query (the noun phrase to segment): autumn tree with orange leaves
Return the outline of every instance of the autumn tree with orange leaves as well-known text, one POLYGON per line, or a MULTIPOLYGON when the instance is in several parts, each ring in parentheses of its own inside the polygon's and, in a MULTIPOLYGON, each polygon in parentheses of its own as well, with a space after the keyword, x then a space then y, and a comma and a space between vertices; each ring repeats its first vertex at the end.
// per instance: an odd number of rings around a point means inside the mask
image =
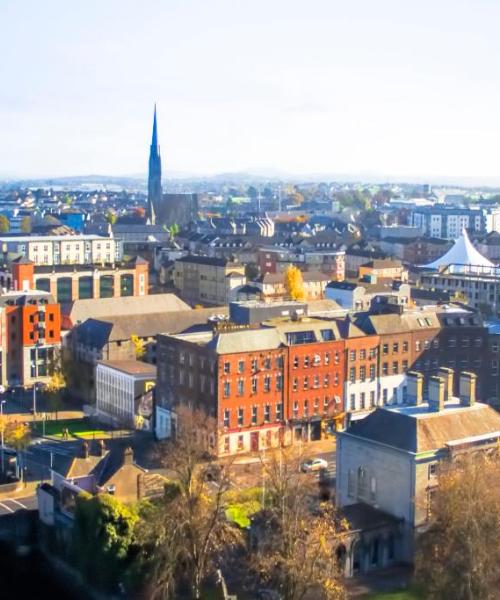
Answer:
POLYGON ((285 272, 285 279, 284 283, 287 293, 292 300, 305 300, 305 294, 302 273, 298 267, 294 265, 290 265, 285 272))

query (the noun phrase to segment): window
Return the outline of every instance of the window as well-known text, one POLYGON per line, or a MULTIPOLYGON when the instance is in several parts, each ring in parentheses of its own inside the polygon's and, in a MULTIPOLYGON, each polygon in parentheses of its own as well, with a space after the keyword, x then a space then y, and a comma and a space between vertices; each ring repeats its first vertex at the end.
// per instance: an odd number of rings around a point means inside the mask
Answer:
POLYGON ((386 403, 387 405, 388 397, 388 391, 385 387, 383 390, 383 396, 382 398, 384 406, 386 403))
POLYGON ((375 391, 370 391, 370 407, 374 407, 375 405, 375 391))
POLYGON ((293 381, 293 391, 298 391, 298 378, 294 378, 293 381))
POLYGON ((359 467, 358 469, 357 488, 357 492, 358 498, 363 499, 367 499, 368 485, 368 479, 366 471, 363 467, 359 467))
POLYGON ((335 372, 334 377, 334 385, 337 386, 338 386, 339 382, 339 376, 338 372, 335 372))
POLYGON ((299 364, 299 360, 298 356, 295 356, 293 362, 293 368, 298 368, 299 364))
POLYGON ((224 383, 224 397, 227 398, 230 396, 230 383, 231 382, 227 381, 225 382, 224 383))
POLYGON ((310 359, 309 356, 305 355, 303 360, 304 362, 304 368, 308 368, 310 363, 310 359))
POLYGON ((393 361, 392 366, 392 374, 398 374, 398 363, 397 361, 393 361))
POLYGON ((364 382, 366 379, 366 368, 365 366, 361 366, 360 369, 360 381, 364 382))
POLYGON ((323 386, 326 387, 330 386, 329 385, 329 376, 330 375, 326 374, 324 376, 323 386))
POLYGON ((237 446, 238 451, 242 451, 244 448, 244 437, 243 435, 239 435, 238 437, 237 446))
POLYGON ((351 410, 355 410, 355 394, 351 394, 350 397, 350 408, 351 410))
POLYGON ((283 404, 281 403, 277 403, 276 406, 276 421, 281 421, 283 417, 283 404))
POLYGON ((324 356, 324 363, 325 365, 329 365, 330 363, 330 355, 327 351, 324 356))
POLYGON ((252 377, 251 386, 252 392, 253 394, 257 393, 258 387, 258 381, 257 377, 252 377))
POLYGON ((257 406, 252 406, 251 413, 251 423, 252 425, 256 425, 257 424, 257 420, 258 410, 257 406))
POLYGON ((393 393, 392 402, 393 404, 397 404, 398 398, 398 388, 396 387, 393 388, 393 393))
POLYGON ((244 394, 244 380, 242 379, 238 379, 237 386, 237 392, 239 396, 245 395, 244 394))
POLYGON ((355 497, 355 475, 354 471, 350 469, 348 472, 348 484, 347 488, 348 497, 353 498, 355 497))
POLYGON ((433 348, 438 349, 439 347, 439 341, 436 337, 432 342, 433 348))
POLYGON ((270 404, 266 404, 264 408, 264 421, 265 423, 269 423, 270 421, 270 404))
POLYGON ((356 379, 356 369, 355 367, 351 367, 349 370, 349 379, 351 383, 355 383, 356 379))
POLYGON ((383 376, 387 376, 388 374, 388 363, 386 362, 382 364, 382 374, 383 376))
POLYGON ((416 341, 415 344, 415 349, 417 352, 421 350, 421 343, 420 341, 416 341))
POLYGON ((474 343, 475 347, 481 347, 482 345, 482 339, 480 338, 475 338, 474 343))
POLYGON ((314 375, 313 382, 313 387, 316 389, 320 387, 320 379, 319 375, 314 375))
POLYGON ((314 415, 318 415, 319 411, 319 398, 315 398, 314 401, 313 409, 314 415))
POLYGON ((308 400, 304 400, 304 417, 308 417, 309 409, 309 402, 308 400))
POLYGON ((399 349, 399 345, 398 342, 394 342, 393 345, 393 353, 398 353, 399 349))
POLYGON ((276 375, 276 389, 277 391, 281 391, 283 388, 283 377, 281 374, 277 374, 279 375, 276 375))
POLYGON ((339 364, 339 360, 340 360, 339 356, 339 352, 337 351, 336 350, 334 358, 334 362, 337 366, 339 364))
POLYGON ((376 376, 376 366, 375 364, 371 364, 370 367, 370 380, 374 380, 376 376))
POLYGON ((244 371, 244 364, 245 364, 243 360, 240 360, 238 363, 238 371, 239 373, 243 373, 244 371))
POLYGON ((295 401, 293 407, 293 416, 296 420, 298 417, 298 409, 299 411, 298 403, 299 402, 295 401))
POLYGON ((428 467, 428 478, 430 479, 437 476, 437 463, 430 463, 428 467))
POLYGON ((449 338, 448 343, 448 347, 451 348, 455 348, 456 346, 456 338, 449 338))
POLYGON ((372 476, 370 479, 370 500, 371 502, 375 502, 376 498, 376 481, 375 477, 372 476))
POLYGON ((360 352, 360 360, 365 360, 366 358, 366 351, 365 349, 361 349, 360 352))
POLYGON ((402 371, 405 372, 408 370, 408 359, 407 361, 406 359, 402 361, 402 371))
POLYGON ((306 377, 304 377, 303 385, 303 389, 306 390, 309 388, 309 379, 306 375, 306 377))
POLYGON ((276 359, 276 368, 279 369, 283 368, 283 356, 277 356, 276 359))
POLYGON ((224 412, 224 427, 228 428, 230 424, 230 409, 225 409, 224 412))
POLYGON ((257 359, 252 359, 251 364, 251 368, 252 372, 256 372, 258 368, 258 364, 257 359))
POLYGON ((329 401, 328 396, 324 396, 323 407, 325 413, 328 409, 329 405, 329 401))
POLYGON ((238 408, 238 427, 242 427, 244 422, 244 409, 242 408, 238 408))
POLYGON ((469 347, 470 343, 470 341, 468 337, 464 337, 462 340, 462 347, 467 348, 469 347))
POLYGON ((349 359, 351 362, 356 360, 356 350, 351 350, 349 355, 349 359))
POLYGON ((389 347, 387 343, 383 344, 383 354, 386 355, 387 355, 389 351, 389 347))
POLYGON ((264 392, 270 392, 271 388, 271 377, 268 375, 266 375, 264 379, 264 392))
POLYGON ((270 370, 271 368, 271 360, 269 357, 265 359, 263 365, 265 370, 270 370))
POLYGON ((365 409, 366 407, 366 396, 365 392, 361 392, 360 395, 360 407, 361 409, 365 409))
POLYGON ((230 363, 228 362, 224 362, 224 372, 225 374, 229 374, 230 372, 230 363))

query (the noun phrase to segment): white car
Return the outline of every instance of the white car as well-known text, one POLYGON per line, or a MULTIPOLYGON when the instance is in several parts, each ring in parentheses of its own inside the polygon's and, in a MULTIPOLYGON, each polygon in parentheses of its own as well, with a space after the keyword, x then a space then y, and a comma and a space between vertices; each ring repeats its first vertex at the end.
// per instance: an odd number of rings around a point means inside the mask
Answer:
POLYGON ((319 471, 323 469, 328 469, 328 462, 321 458, 313 458, 315 459, 310 459, 304 462, 301 467, 303 472, 308 472, 319 471))

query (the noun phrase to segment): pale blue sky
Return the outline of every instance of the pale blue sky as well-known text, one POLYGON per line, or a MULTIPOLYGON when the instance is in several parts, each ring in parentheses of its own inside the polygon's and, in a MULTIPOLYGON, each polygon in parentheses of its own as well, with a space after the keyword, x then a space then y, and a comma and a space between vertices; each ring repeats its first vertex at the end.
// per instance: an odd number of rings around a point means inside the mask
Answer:
POLYGON ((264 167, 295 173, 368 173, 394 175, 445 175, 468 176, 498 175, 500 162, 500 0, 89 0, 0 0, 0 175, 134 174, 146 171, 153 102, 158 102, 159 131, 165 175, 181 172, 212 173, 264 167))

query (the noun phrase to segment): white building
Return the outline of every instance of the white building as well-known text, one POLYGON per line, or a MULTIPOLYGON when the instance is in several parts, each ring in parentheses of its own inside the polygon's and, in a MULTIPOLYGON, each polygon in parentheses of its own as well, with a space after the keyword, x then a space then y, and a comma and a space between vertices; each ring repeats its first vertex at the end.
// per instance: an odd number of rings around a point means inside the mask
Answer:
POLYGON ((139 429, 152 430, 153 424, 153 392, 156 382, 156 367, 150 364, 133 360, 119 360, 115 361, 98 361, 96 368, 96 404, 97 416, 103 421, 114 425, 123 426, 139 429))
POLYGON ((122 242, 112 237, 81 234, 83 235, 39 236, 0 236, 0 247, 3 254, 15 258, 22 256, 31 260, 36 265, 105 264, 112 264, 122 260, 123 250, 122 242))

